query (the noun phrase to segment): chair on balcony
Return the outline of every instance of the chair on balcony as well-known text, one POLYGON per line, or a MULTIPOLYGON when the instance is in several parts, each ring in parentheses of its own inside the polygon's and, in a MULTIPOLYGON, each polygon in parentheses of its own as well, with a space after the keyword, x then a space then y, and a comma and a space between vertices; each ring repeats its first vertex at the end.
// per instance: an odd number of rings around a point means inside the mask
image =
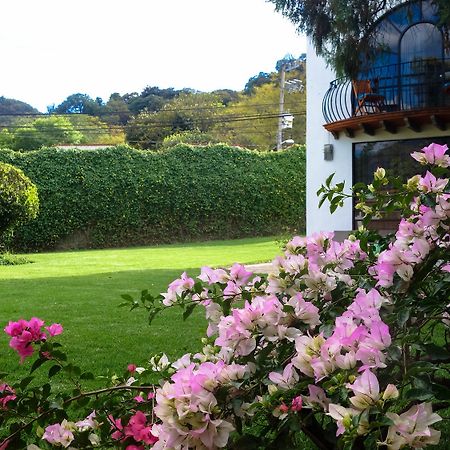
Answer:
POLYGON ((385 97, 374 92, 372 88, 371 80, 352 80, 352 84, 354 93, 357 103, 354 115, 363 115, 377 113, 383 111, 385 104, 385 97))

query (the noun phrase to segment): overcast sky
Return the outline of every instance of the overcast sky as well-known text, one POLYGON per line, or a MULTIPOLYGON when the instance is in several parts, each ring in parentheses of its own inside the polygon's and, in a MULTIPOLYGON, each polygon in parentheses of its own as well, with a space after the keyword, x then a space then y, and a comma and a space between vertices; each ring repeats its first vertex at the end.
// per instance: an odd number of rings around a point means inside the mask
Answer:
POLYGON ((139 92, 147 85, 180 89, 186 87, 206 91, 222 88, 242 90, 247 80, 261 71, 269 72, 274 70, 276 61, 288 53, 298 56, 306 51, 306 40, 297 34, 293 25, 274 10, 274 4, 259 0, 1 0, 2 21, 0 29, 2 64, 0 71, 0 95, 24 101, 43 111, 52 103, 58 104, 71 94, 79 92, 107 100, 111 93, 139 92))

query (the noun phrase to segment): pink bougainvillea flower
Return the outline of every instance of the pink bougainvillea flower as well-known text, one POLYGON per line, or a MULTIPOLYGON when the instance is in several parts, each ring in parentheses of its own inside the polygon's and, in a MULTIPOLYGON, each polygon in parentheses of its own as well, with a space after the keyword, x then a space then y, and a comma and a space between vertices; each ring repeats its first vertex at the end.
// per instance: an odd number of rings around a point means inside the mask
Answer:
POLYGON ((361 412, 352 408, 346 408, 341 405, 335 404, 329 404, 328 411, 329 409, 328 415, 332 417, 336 421, 337 425, 337 429, 336 436, 342 435, 345 431, 353 426, 353 417, 360 416, 361 412))
POLYGON ((1 384, 0 385, 0 409, 7 409, 7 403, 16 399, 15 390, 11 387, 5 383, 1 384))
POLYGON ((300 411, 303 407, 303 401, 301 396, 298 396, 294 398, 291 403, 291 410, 296 412, 300 411))
POLYGON ((253 274, 251 271, 247 271, 243 265, 236 263, 231 267, 230 272, 230 276, 231 280, 235 282, 237 286, 244 286, 248 281, 253 274))
POLYGON ((132 437, 135 441, 144 443, 148 445, 151 445, 158 441, 158 438, 151 433, 152 428, 151 424, 147 420, 147 416, 141 411, 137 411, 129 420, 128 425, 124 427, 124 432, 125 436, 132 437))
POLYGON ((353 384, 348 384, 347 388, 351 389, 355 395, 349 399, 354 407, 359 410, 363 410, 375 404, 380 399, 379 383, 377 377, 369 370, 365 370, 362 375, 356 378, 353 384))
POLYGON ((177 301, 177 297, 183 294, 183 293, 192 289, 195 283, 193 279, 189 277, 186 272, 183 272, 181 276, 177 279, 172 282, 168 287, 168 291, 161 294, 164 298, 163 303, 166 306, 172 306, 177 301))
POLYGON ((74 438, 73 432, 75 428, 74 424, 65 420, 60 424, 55 424, 47 426, 42 437, 42 439, 48 442, 53 445, 60 445, 66 448, 70 445, 74 438))
POLYGON ((443 419, 437 414, 432 412, 431 403, 423 403, 421 404, 412 406, 409 410, 399 415, 391 412, 386 413, 387 417, 393 421, 393 425, 389 426, 387 437, 385 443, 390 450, 399 449, 407 446, 414 448, 422 448, 428 445, 435 445, 439 442, 441 432, 429 427, 431 425, 443 419))
POLYGON ((448 183, 448 179, 437 178, 431 173, 427 170, 425 177, 421 177, 419 183, 418 189, 423 192, 428 193, 430 192, 435 193, 442 193, 448 183))
POLYGON ((96 429, 98 426, 98 422, 95 420, 96 416, 96 411, 94 411, 91 413, 84 419, 75 423, 75 425, 78 429, 80 431, 86 431, 92 429, 96 429))
POLYGON ((121 420, 121 418, 115 419, 112 415, 108 415, 108 418, 111 424, 111 430, 114 430, 111 434, 112 439, 117 440, 119 440, 123 439, 124 435, 123 430, 123 426, 121 420))
POLYGON ((269 373, 269 379, 280 389, 284 390, 293 388, 299 379, 299 375, 294 368, 292 363, 289 363, 284 369, 282 374, 277 372, 273 372, 269 373))
POLYGON ((206 283, 210 285, 217 283, 225 283, 229 280, 229 276, 224 269, 213 269, 209 267, 205 266, 201 268, 201 273, 197 278, 206 283))
MULTIPOLYGON (((3 329, 11 338, 9 345, 12 348, 17 351, 21 359, 22 363, 25 358, 31 356, 34 352, 33 344, 41 342, 46 340, 48 336, 43 329, 44 325, 44 321, 38 318, 34 317, 28 321, 21 319, 16 322, 11 322, 3 329)), ((63 330, 60 324, 53 324, 45 328, 47 331, 50 337, 60 334, 63 330)))
POLYGON ((305 397, 305 402, 310 406, 314 407, 319 408, 325 411, 328 411, 328 407, 330 400, 326 396, 326 394, 324 390, 318 386, 309 384, 308 387, 309 392, 309 396, 305 397))
POLYGON ((48 332, 51 337, 59 335, 63 332, 63 328, 60 324, 56 323, 53 323, 53 324, 45 328, 48 332))
POLYGON ((415 160, 424 165, 429 164, 438 166, 446 168, 450 166, 450 156, 445 154, 448 149, 447 145, 441 145, 433 143, 428 146, 423 148, 421 152, 414 152, 410 154, 415 160))

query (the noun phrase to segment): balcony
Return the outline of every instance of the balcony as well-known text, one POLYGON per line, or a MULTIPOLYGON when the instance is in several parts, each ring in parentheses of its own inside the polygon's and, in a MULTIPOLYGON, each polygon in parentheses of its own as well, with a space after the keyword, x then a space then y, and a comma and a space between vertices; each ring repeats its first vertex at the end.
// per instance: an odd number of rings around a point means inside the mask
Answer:
POLYGON ((342 78, 332 81, 323 99, 322 110, 326 123, 324 127, 337 139, 342 132, 351 137, 360 130, 369 135, 375 135, 377 131, 382 130, 395 134, 400 127, 408 127, 419 134, 423 127, 430 124, 441 130, 446 130, 450 120, 450 59, 427 58, 404 63, 371 68, 360 73, 357 80, 342 78))

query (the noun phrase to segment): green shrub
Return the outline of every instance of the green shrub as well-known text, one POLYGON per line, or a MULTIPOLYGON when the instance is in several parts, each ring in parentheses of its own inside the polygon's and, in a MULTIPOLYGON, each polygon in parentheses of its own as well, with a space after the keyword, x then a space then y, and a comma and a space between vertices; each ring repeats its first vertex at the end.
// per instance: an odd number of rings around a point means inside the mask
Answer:
POLYGON ((18 168, 10 164, 0 162, 0 246, 4 246, 4 240, 7 234, 13 230, 17 225, 22 224, 36 217, 39 207, 39 201, 36 187, 26 175, 18 168))
POLYGON ((160 152, 146 152, 123 146, 94 150, 73 149, 69 150, 47 149, 25 153, 0 150, 0 160, 12 163, 22 168, 35 180, 40 192, 41 209, 38 219, 17 229, 14 242, 16 249, 27 250, 50 248, 123 246, 198 239, 227 238, 273 234, 287 228, 301 230, 304 225, 305 199, 305 153, 302 147, 278 153, 258 153, 221 144, 198 148, 182 144, 160 152))

